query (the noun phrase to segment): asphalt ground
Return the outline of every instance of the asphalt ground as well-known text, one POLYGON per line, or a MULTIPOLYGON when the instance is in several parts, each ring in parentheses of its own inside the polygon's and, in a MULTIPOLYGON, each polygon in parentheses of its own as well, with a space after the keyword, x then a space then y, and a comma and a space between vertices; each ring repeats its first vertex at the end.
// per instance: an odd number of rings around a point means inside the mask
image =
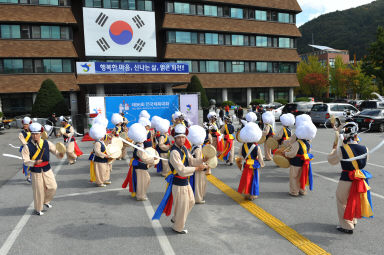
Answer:
MULTIPOLYGON (((83 155, 75 165, 68 165, 65 159, 61 161, 52 156, 52 165, 58 185, 57 193, 52 203, 54 207, 41 216, 32 215, 33 201, 31 185, 25 182, 21 169, 21 160, 0 156, 0 254, 162 254, 247 254, 251 253, 264 254, 302 254, 302 251, 211 183, 207 185, 206 205, 195 205, 188 217, 186 227, 190 232, 186 235, 175 234, 171 229, 170 217, 163 215, 159 221, 150 221, 163 196, 166 184, 163 178, 157 174, 155 169, 150 169, 151 181, 148 194, 149 200, 141 203, 130 197, 128 190, 121 189, 121 185, 126 176, 128 169, 128 161, 116 161, 113 166, 112 177, 112 184, 104 188, 99 188, 89 183, 89 166, 88 155, 83 155)), ((313 142, 313 151, 314 190, 303 196, 295 198, 288 195, 288 169, 277 168, 273 162, 266 162, 266 167, 261 170, 260 185, 261 196, 252 202, 327 252, 334 254, 383 254, 382 232, 384 216, 384 147, 371 155, 366 169, 372 173, 373 178, 370 182, 373 194, 374 212, 374 219, 361 219, 358 223, 353 235, 342 234, 335 229, 338 223, 336 207, 335 193, 340 173, 340 166, 331 166, 326 161, 326 154, 330 152, 334 136, 332 130, 320 128, 313 142)), ((221 162, 217 169, 213 169, 213 175, 234 190, 237 190, 241 174, 235 165, 230 167, 221 162)), ((17 130, 11 128, 0 135, 0 145, 3 153, 19 155, 18 151, 7 144, 18 145, 17 130)), ((365 133, 360 135, 362 144, 371 149, 384 138, 382 133, 365 133)), ((87 154, 91 152, 92 142, 77 142, 83 152, 87 154)), ((51 139, 55 143, 62 139, 51 139)))

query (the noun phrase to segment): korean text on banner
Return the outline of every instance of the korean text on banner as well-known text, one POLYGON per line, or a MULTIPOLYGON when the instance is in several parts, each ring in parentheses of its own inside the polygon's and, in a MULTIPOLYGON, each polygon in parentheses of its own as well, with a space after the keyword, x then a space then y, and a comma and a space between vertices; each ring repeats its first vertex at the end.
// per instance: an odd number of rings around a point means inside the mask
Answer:
POLYGON ((199 110, 198 101, 198 95, 196 94, 187 94, 185 95, 180 95, 180 108, 181 112, 185 113, 187 117, 187 119, 191 120, 193 125, 198 125, 199 123, 199 115, 198 108, 199 110))
MULTIPOLYGON (((155 96, 123 96, 105 97, 106 112, 106 116, 108 120, 110 120, 113 113, 123 113, 128 120, 129 121, 128 126, 129 126, 138 121, 140 112, 145 109, 151 116, 158 116, 167 119, 171 121, 172 114, 179 109, 179 97, 176 95, 157 95, 155 96)), ((107 128, 113 128, 113 125, 110 121, 107 128)))

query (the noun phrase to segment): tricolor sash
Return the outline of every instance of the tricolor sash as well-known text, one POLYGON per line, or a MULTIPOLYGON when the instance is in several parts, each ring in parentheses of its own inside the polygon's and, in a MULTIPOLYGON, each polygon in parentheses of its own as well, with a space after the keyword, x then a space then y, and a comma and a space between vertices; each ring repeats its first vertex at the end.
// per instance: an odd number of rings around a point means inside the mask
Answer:
POLYGON ((305 190, 305 186, 309 186, 311 191, 313 188, 313 179, 311 163, 314 157, 312 153, 307 153, 307 147, 303 141, 301 140, 297 140, 301 147, 302 147, 303 153, 302 155, 298 154, 297 157, 304 161, 302 167, 302 172, 300 178, 300 189, 305 190))
MULTIPOLYGON (((368 181, 372 176, 368 171, 364 170, 360 170, 358 164, 355 159, 352 163, 355 169, 348 172, 349 177, 352 181, 352 183, 349 194, 344 214, 344 219, 352 221, 355 218, 368 217, 373 217, 373 207, 370 192, 370 187, 368 181)), ((356 157, 348 144, 344 144, 343 147, 347 153, 349 158, 356 157)))

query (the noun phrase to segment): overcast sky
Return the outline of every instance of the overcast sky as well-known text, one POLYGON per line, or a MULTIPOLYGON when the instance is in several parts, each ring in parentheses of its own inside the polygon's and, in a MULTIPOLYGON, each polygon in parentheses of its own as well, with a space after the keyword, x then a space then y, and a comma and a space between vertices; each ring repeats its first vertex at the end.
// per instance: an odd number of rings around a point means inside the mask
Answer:
POLYGON ((298 27, 310 20, 319 16, 326 13, 333 12, 337 10, 343 10, 355 7, 373 2, 373 0, 298 0, 298 2, 302 8, 302 12, 297 15, 297 25, 298 27))

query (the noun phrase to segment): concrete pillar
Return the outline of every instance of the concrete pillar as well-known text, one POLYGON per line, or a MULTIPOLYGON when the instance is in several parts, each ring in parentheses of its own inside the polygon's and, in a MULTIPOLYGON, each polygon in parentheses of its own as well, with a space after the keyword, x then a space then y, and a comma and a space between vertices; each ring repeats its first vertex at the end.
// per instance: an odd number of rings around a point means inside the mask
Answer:
POLYGON ((146 89, 146 93, 148 94, 152 94, 152 89, 151 85, 147 85, 146 89))
POLYGON ((37 93, 32 93, 32 98, 33 104, 35 102, 37 95, 37 93))
POLYGON ((76 92, 70 92, 70 103, 71 115, 76 115, 78 113, 77 96, 76 92))
POLYGON ((171 84, 167 84, 165 87, 165 91, 167 95, 172 95, 173 93, 172 85, 171 84))
POLYGON ((96 85, 96 95, 99 96, 105 96, 104 84, 103 86, 103 84, 100 84, 96 85))
POLYGON ((294 88, 290 88, 289 91, 289 103, 293 103, 294 101, 294 88))
POLYGON ((250 104, 252 100, 252 92, 251 88, 247 88, 247 106, 250 105, 250 104))
POLYGON ((228 89, 227 88, 223 88, 222 91, 222 99, 223 103, 224 101, 228 101, 228 89))
POLYGON ((269 88, 269 103, 273 103, 274 101, 274 88, 269 88))

